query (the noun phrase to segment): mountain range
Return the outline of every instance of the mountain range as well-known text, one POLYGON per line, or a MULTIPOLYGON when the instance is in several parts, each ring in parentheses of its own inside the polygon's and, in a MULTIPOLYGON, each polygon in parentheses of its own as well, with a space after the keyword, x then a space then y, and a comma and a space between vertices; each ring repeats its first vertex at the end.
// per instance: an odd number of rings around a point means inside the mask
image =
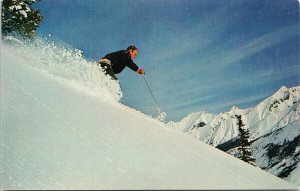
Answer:
POLYGON ((299 163, 300 145, 300 120, 300 86, 288 88, 283 85, 276 93, 262 101, 253 108, 241 109, 235 106, 229 111, 221 113, 217 115, 201 111, 192 113, 188 115, 179 122, 169 122, 168 126, 172 127, 197 139, 215 147, 234 156, 238 156, 238 147, 240 143, 240 139, 238 135, 237 115, 241 115, 243 124, 245 124, 244 128, 249 130, 251 146, 253 157, 256 161, 256 165, 262 169, 274 175, 298 185, 300 185, 300 167, 299 163))

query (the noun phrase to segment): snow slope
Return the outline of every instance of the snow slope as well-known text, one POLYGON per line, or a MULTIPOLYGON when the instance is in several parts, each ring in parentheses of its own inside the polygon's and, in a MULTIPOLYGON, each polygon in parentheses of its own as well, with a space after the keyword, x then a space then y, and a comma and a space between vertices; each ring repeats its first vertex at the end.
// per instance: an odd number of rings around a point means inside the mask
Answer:
MULTIPOLYGON (((80 81, 64 78, 60 75, 54 75, 45 68, 40 69, 36 59, 48 55, 38 55, 30 59, 34 55, 34 51, 25 54, 10 46, 1 44, 1 174, 0 181, 1 189, 296 189, 295 186, 266 172, 245 163, 213 147, 192 139, 185 135, 172 129, 144 114, 117 102, 114 95, 109 98, 109 92, 105 92, 103 96, 100 90, 95 92, 87 91, 80 81)), ((74 68, 74 74, 78 72, 78 68, 74 68)))

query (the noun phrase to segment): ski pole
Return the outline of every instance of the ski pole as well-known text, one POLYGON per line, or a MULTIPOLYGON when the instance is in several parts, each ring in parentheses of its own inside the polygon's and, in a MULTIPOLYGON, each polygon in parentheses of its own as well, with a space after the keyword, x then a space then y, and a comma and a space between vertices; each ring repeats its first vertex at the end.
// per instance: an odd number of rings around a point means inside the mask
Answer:
POLYGON ((161 112, 158 106, 156 99, 155 99, 151 90, 145 77, 144 76, 143 74, 142 76, 147 87, 151 95, 153 100, 154 100, 156 107, 160 115, 161 112))

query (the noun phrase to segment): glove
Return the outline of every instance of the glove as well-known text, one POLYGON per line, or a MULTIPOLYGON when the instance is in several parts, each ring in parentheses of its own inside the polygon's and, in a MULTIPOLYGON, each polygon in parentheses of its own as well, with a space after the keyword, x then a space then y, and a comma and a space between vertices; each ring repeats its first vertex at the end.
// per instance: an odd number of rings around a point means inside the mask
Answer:
POLYGON ((145 74, 144 70, 139 68, 136 72, 140 74, 140 75, 144 75, 145 74))

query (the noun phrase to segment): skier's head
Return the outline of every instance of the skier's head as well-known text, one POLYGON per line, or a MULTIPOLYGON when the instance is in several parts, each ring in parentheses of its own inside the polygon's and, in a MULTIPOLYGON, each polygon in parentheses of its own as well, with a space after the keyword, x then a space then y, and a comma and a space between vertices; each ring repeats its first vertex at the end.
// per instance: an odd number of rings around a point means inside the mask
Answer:
POLYGON ((135 59, 135 58, 138 54, 138 50, 136 46, 132 45, 130 46, 126 49, 130 54, 130 56, 132 60, 135 59))

